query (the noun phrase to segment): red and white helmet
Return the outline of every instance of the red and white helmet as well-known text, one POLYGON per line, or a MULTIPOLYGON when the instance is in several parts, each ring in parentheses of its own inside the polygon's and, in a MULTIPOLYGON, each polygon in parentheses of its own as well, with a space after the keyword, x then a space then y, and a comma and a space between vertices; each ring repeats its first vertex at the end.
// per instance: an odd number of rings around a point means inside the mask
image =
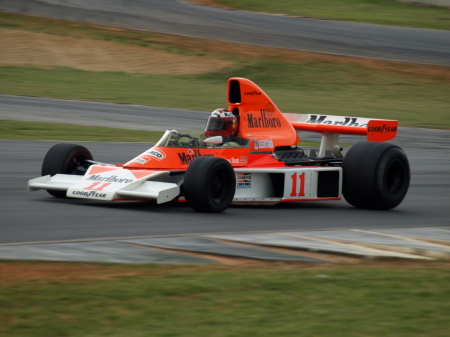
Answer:
POLYGON ((232 137, 237 133, 238 127, 238 121, 235 115, 231 112, 227 110, 223 109, 215 109, 211 114, 208 120, 205 131, 205 137, 222 136, 224 139, 232 137))

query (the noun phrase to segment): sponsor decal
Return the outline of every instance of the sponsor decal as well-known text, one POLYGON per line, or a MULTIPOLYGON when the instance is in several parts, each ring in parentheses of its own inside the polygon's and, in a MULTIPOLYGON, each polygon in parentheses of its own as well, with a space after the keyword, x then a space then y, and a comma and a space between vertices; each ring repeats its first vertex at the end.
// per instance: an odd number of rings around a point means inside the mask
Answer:
POLYGON ((236 164, 243 163, 245 164, 247 161, 247 157, 245 156, 240 156, 239 158, 231 157, 230 161, 229 159, 228 161, 232 164, 236 164))
POLYGON ((237 188, 240 189, 247 188, 251 188, 251 173, 237 173, 237 188))
POLYGON ((89 190, 101 191, 108 186, 112 184, 110 183, 93 182, 90 186, 84 188, 84 189, 89 190))
POLYGON ((262 95, 262 92, 261 92, 254 90, 255 91, 245 92, 244 91, 244 95, 254 96, 258 96, 262 95))
POLYGON ((259 114, 248 114, 248 128, 280 128, 281 126, 281 122, 279 118, 274 117, 270 117, 270 115, 266 113, 265 109, 261 109, 259 114))
POLYGON ((259 149, 258 144, 259 143, 257 138, 253 138, 254 140, 253 145, 254 143, 254 150, 258 150, 259 149))
POLYGON ((151 156, 158 160, 161 160, 165 158, 166 157, 165 153, 164 153, 160 150, 154 149, 150 149, 147 151, 143 153, 146 155, 151 156))
POLYGON ((139 157, 140 158, 136 158, 132 161, 139 163, 140 164, 144 164, 148 161, 146 159, 139 157))
POLYGON ((259 144, 258 144, 260 149, 264 148, 268 148, 269 149, 273 148, 273 144, 272 140, 259 140, 259 144))
POLYGON ((84 191, 73 191, 72 194, 78 196, 84 197, 99 198, 106 198, 106 194, 97 192, 95 191, 88 191, 90 192, 84 191))
POLYGON ((274 112, 274 108, 272 103, 268 103, 266 106, 265 110, 268 116, 272 116, 273 112, 274 112))
POLYGON ((358 123, 358 118, 351 117, 344 117, 344 121, 328 120, 329 116, 323 115, 320 116, 316 115, 311 115, 310 118, 306 123, 321 124, 334 125, 338 125, 354 127, 365 127, 368 125, 365 123, 361 123, 363 124, 358 123))
POLYGON ((177 153, 179 157, 181 164, 186 165, 186 164, 190 164, 196 159, 203 156, 207 156, 214 157, 214 155, 210 154, 202 154, 199 149, 198 151, 197 149, 195 150, 190 149, 186 152, 188 153, 177 153))
POLYGON ((87 180, 99 182, 116 183, 130 183, 134 181, 131 179, 125 179, 119 178, 115 175, 107 177, 105 177, 98 175, 93 175, 86 179, 87 180))
POLYGON ((385 123, 383 126, 379 126, 371 127, 368 128, 368 132, 378 132, 383 134, 384 133, 395 132, 397 131, 397 127, 388 127, 385 123))

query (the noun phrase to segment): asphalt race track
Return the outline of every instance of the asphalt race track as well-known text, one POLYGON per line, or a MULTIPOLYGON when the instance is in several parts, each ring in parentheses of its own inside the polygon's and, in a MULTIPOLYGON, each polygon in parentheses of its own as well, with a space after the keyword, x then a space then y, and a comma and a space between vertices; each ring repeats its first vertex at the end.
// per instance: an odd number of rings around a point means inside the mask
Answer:
MULTIPOLYGON (((450 148, 450 131, 428 129, 400 128, 399 135, 392 142, 404 148, 410 161, 412 176, 410 189, 403 203, 393 211, 375 211, 355 209, 344 201, 292 203, 261 207, 233 206, 221 214, 198 214, 184 204, 169 204, 157 205, 151 202, 123 202, 109 203, 74 199, 64 200, 53 198, 44 191, 27 192, 26 185, 28 180, 40 175, 41 164, 46 152, 56 142, 48 141, 0 141, 0 243, 73 240, 185 234, 307 230, 316 229, 404 227, 417 226, 441 226, 450 224, 450 148)), ((31 111, 36 111, 36 120, 41 114, 56 121, 65 121, 64 114, 86 116, 90 111, 90 123, 98 126, 107 112, 115 111, 111 120, 127 120, 129 124, 141 125, 145 114, 148 128, 152 129, 153 121, 171 127, 180 116, 191 116, 197 128, 203 127, 205 113, 178 109, 163 109, 167 113, 165 121, 161 108, 132 106, 127 106, 105 103, 82 102, 7 96, 0 95, 1 116, 11 116, 21 112, 21 119, 30 119, 31 111)), ((106 143, 82 142, 91 151, 95 159, 104 162, 124 162, 150 147, 150 143, 106 143)), ((351 143, 362 139, 360 137, 342 136, 342 143, 351 143)), ((302 139, 310 139, 309 135, 302 134, 302 139)))
POLYGON ((99 126, 139 130, 163 131, 176 126, 179 131, 201 130, 205 125, 210 112, 168 108, 123 104, 69 100, 51 99, 35 97, 25 97, 0 94, 0 119, 6 119, 22 121, 51 122, 60 122, 72 124, 99 126), (170 121, 177 121, 175 125, 170 121))
POLYGON ((423 63, 442 65, 450 65, 450 31, 394 27, 278 16, 231 10, 195 5, 186 2, 173 0, 5 0, 0 0, 0 10, 39 16, 144 30, 188 36, 301 50, 423 63))

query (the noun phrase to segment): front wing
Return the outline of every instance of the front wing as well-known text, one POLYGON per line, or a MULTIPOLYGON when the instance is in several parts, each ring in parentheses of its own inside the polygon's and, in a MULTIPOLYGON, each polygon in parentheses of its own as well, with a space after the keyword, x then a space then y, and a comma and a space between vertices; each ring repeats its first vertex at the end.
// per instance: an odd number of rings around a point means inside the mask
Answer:
POLYGON ((136 171, 124 169, 120 167, 93 165, 89 169, 84 176, 61 174, 57 174, 53 176, 48 175, 33 179, 28 182, 28 190, 33 191, 41 189, 59 191, 66 191, 66 197, 102 200, 139 199, 155 199, 158 204, 173 200, 180 194, 180 186, 173 183, 163 182, 170 172, 166 171, 136 170, 136 171))

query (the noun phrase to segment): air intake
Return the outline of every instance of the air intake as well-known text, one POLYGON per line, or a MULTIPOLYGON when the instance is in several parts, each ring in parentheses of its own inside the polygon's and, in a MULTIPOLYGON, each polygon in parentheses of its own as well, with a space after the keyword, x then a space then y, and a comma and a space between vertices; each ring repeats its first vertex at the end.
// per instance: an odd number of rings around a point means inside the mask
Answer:
POLYGON ((229 102, 232 104, 237 104, 241 103, 241 99, 240 84, 238 80, 232 80, 231 82, 230 80, 229 97, 229 102))

